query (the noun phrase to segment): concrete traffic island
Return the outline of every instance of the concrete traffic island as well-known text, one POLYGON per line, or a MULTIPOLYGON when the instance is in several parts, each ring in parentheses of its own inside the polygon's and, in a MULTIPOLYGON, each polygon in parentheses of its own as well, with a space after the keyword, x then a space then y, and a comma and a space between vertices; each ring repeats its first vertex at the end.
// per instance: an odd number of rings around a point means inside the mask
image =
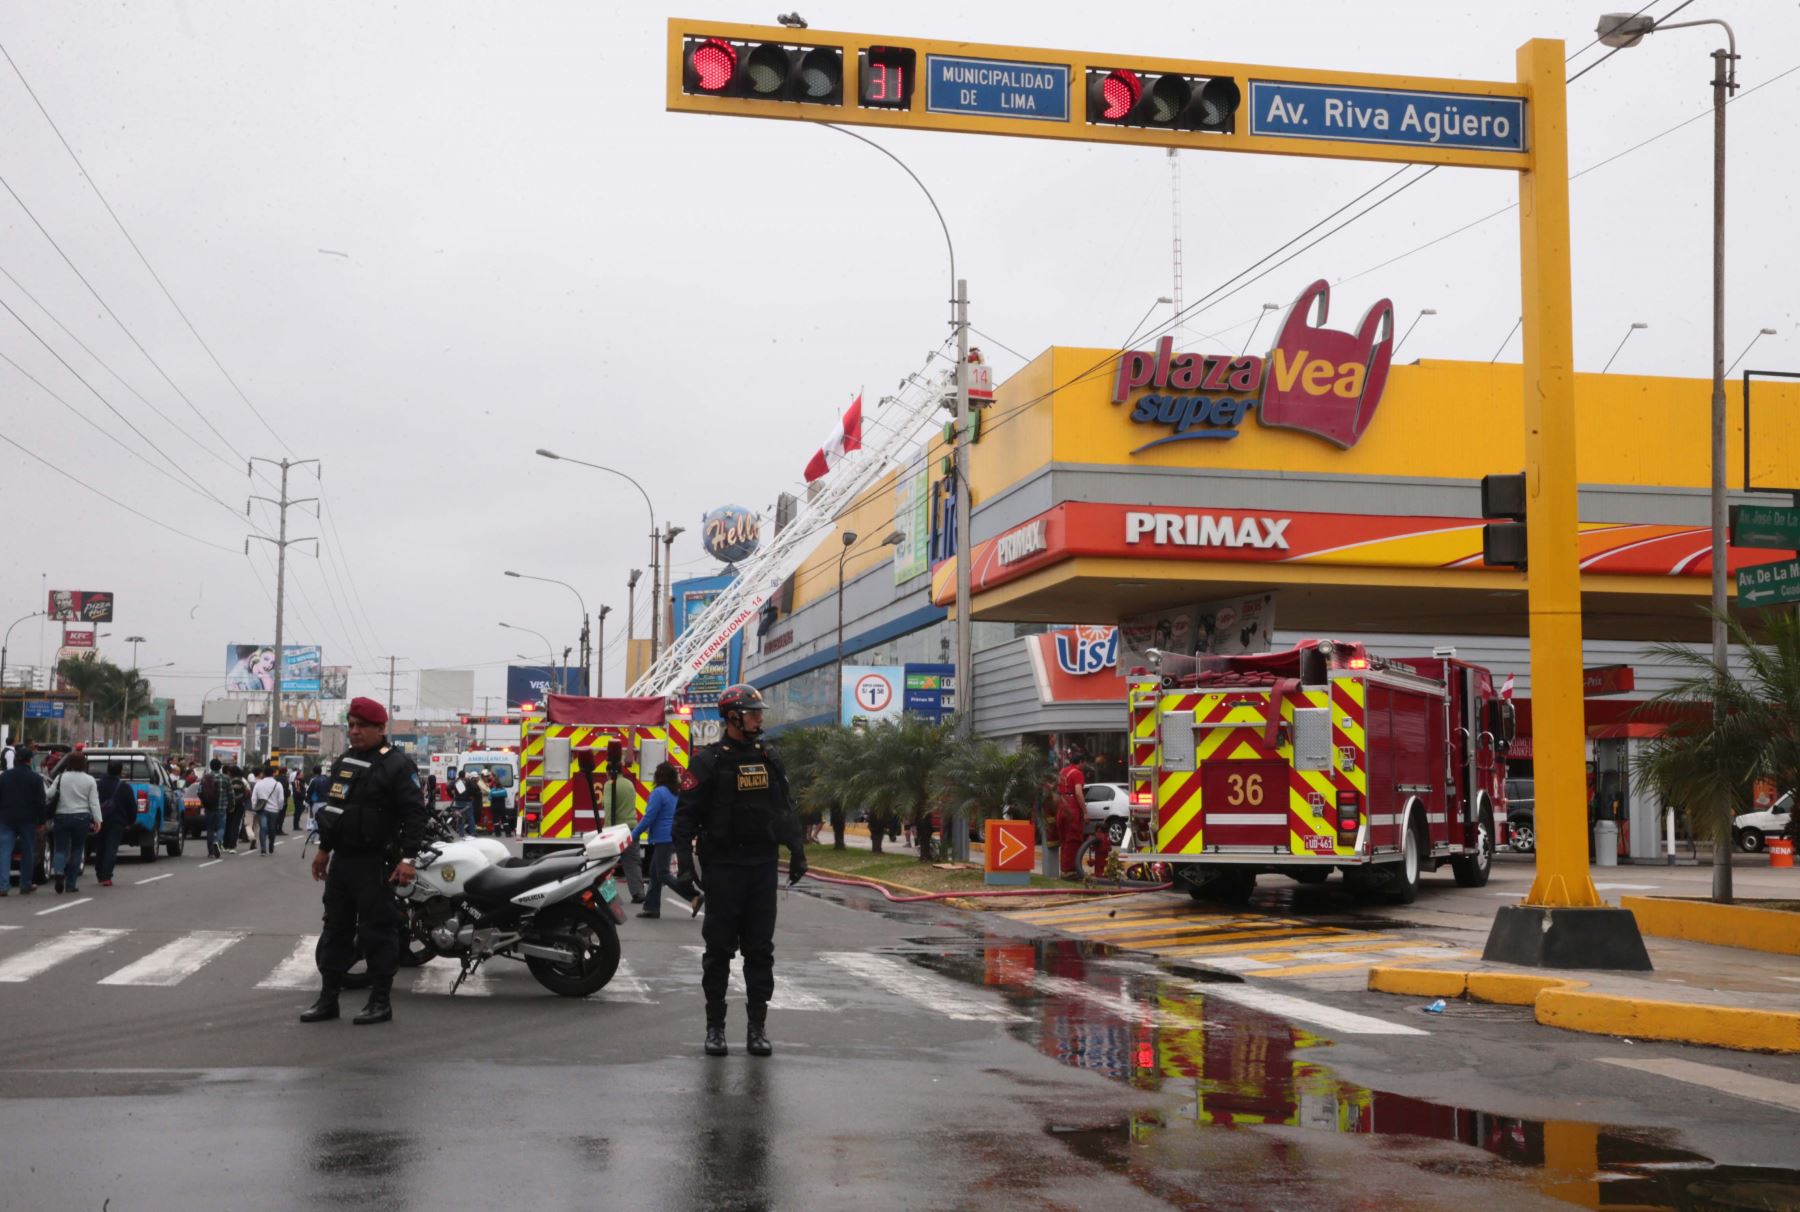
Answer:
MULTIPOLYGON (((1621 908, 1632 912, 1643 934, 1784 955, 1800 955, 1800 914, 1788 909, 1763 908, 1757 901, 1740 901, 1729 905, 1696 898, 1621 896, 1621 908)), ((1792 906, 1796 901, 1771 902, 1792 906)))
MULTIPOLYGON (((1369 971, 1368 988, 1372 991, 1407 996, 1466 1000, 1533 1007, 1537 1023, 1583 1033, 1696 1044, 1755 1052, 1800 1053, 1800 1013, 1763 1006, 1726 1005, 1704 999, 1722 992, 1671 987, 1629 977, 1597 974, 1581 979, 1495 970, 1450 970, 1377 967, 1369 971), (1675 1001, 1649 995, 1678 991, 1695 999, 1675 1001)), ((1751 1000, 1736 991, 1722 993, 1739 1001, 1751 1000)))

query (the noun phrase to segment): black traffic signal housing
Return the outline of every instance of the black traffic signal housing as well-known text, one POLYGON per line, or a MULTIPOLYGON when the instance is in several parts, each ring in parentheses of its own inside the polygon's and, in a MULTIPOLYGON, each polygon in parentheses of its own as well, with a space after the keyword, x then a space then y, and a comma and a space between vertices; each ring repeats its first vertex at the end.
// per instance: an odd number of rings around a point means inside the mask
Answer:
POLYGON ((1236 82, 1228 77, 1193 76, 1175 72, 1152 75, 1125 68, 1089 68, 1087 75, 1087 119, 1090 124, 1181 129, 1232 134, 1242 95, 1236 82))
POLYGON ((1492 567, 1509 567, 1525 571, 1527 567, 1526 478, 1523 473, 1483 476, 1481 483, 1481 514, 1484 519, 1507 519, 1488 522, 1483 528, 1483 564, 1492 567))
POLYGON ((690 35, 683 43, 683 90, 689 94, 743 99, 835 105, 843 104, 843 53, 840 48, 796 45, 690 35))

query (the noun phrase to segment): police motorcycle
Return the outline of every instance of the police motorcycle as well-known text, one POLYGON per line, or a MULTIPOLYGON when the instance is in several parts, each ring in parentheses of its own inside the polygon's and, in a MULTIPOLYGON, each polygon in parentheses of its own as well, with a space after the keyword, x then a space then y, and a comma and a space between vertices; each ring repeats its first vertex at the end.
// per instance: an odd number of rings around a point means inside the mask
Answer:
MULTIPOLYGON (((613 826, 583 838, 578 849, 528 860, 511 856, 502 843, 490 837, 458 836, 450 811, 432 813, 424 848, 411 860, 417 874, 410 884, 394 888, 402 918, 401 967, 418 966, 440 956, 459 960, 462 966, 452 993, 489 958, 523 961, 540 985, 563 997, 586 997, 607 985, 622 958, 618 929, 626 916, 613 873, 624 851, 633 844, 630 826, 613 826)), ((352 972, 345 983, 348 988, 367 984, 367 975, 352 972)))

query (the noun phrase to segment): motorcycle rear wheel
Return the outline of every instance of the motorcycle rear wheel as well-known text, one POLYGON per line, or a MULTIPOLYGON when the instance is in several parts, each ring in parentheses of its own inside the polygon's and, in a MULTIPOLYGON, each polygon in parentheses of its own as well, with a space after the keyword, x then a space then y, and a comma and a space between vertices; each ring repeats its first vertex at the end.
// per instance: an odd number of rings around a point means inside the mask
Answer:
POLYGON ((533 977, 549 991, 565 997, 587 997, 605 986, 615 974, 621 958, 621 946, 616 926, 610 916, 596 908, 578 905, 567 910, 551 911, 557 915, 539 921, 563 943, 579 943, 580 955, 575 963, 563 963, 536 957, 526 957, 525 962, 533 977))

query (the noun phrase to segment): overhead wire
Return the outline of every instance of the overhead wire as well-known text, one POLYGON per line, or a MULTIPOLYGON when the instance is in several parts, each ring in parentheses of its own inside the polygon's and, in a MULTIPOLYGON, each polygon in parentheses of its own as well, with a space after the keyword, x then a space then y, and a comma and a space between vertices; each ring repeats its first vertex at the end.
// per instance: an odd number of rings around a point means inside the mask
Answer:
POLYGON ((5 434, 0 432, 0 439, 58 475, 78 485, 87 491, 164 530, 194 542, 234 555, 235 549, 218 544, 190 533, 156 518, 96 488, 34 452, 5 434))

